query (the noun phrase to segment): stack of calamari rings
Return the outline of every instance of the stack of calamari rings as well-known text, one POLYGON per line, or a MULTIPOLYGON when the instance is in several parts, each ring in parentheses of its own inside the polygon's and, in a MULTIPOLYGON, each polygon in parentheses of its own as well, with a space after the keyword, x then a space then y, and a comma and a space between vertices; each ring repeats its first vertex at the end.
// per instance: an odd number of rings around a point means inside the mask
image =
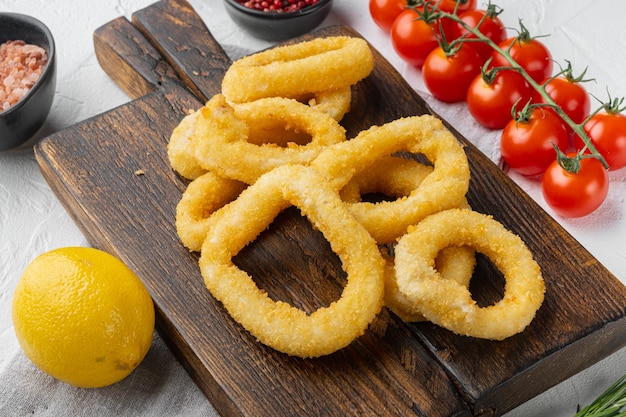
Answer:
POLYGON ((540 269, 522 240, 491 217, 471 210, 466 199, 470 176, 467 158, 462 146, 437 118, 429 115, 402 118, 380 126, 373 126, 348 140, 340 121, 350 109, 352 87, 368 76, 375 65, 372 53, 364 39, 341 36, 323 38, 272 48, 235 61, 224 76, 221 94, 216 94, 202 108, 187 115, 172 133, 167 152, 173 169, 190 181, 176 209, 176 226, 181 242, 191 251, 200 252, 199 266, 207 288, 237 322, 263 343, 279 351, 299 357, 314 357, 329 354, 346 346, 363 334, 384 305, 405 321, 428 320, 461 335, 500 340, 522 331, 532 320, 543 301, 545 288, 540 269), (329 242, 348 277, 340 299, 309 314, 285 302, 272 300, 247 273, 235 266, 231 259, 268 227, 276 215, 294 205, 329 242), (478 306, 468 289, 475 265, 475 250, 487 255, 506 278, 503 298, 489 306, 478 306), (370 203, 360 197, 377 192, 390 198, 370 203), (403 156, 409 154, 427 158, 427 163, 403 156))

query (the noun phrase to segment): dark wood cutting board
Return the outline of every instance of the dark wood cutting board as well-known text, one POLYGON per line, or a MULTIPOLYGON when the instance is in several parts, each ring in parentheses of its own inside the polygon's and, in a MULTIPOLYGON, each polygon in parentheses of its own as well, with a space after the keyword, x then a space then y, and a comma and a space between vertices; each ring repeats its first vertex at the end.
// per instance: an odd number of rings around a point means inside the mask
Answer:
MULTIPOLYGON (((524 239, 542 268, 548 286, 545 301, 533 323, 522 333, 499 343, 458 336, 429 323, 405 324, 384 308, 366 334, 334 355, 308 360, 290 357, 254 341, 206 291, 197 265, 198 255, 187 251, 178 241, 174 224, 175 208, 187 184, 170 168, 165 150, 172 130, 189 110, 197 108, 220 89, 221 78, 231 62, 191 7, 183 0, 163 0, 133 14, 132 23, 121 17, 101 27, 94 34, 95 49, 101 66, 134 101, 47 137, 36 146, 36 156, 45 179, 93 246, 112 252, 130 266, 145 283, 155 302, 160 333, 220 414, 231 416, 497 416, 506 412, 626 345, 626 288, 483 154, 456 132, 470 159, 472 178, 468 200, 475 210, 490 214, 524 239)), ((264 233, 235 259, 273 298, 286 300, 308 311, 326 305, 341 294, 343 279, 340 262, 323 237, 293 208, 280 215, 264 233)), ((361 130, 408 115, 428 113, 429 107, 375 50, 376 64, 373 74, 354 88, 352 110, 342 122, 350 138, 361 130)), ((502 276, 481 256, 472 283, 472 291, 486 302, 493 301, 502 290, 502 276)), ((334 35, 360 36, 348 27, 329 27, 297 40, 334 35)))

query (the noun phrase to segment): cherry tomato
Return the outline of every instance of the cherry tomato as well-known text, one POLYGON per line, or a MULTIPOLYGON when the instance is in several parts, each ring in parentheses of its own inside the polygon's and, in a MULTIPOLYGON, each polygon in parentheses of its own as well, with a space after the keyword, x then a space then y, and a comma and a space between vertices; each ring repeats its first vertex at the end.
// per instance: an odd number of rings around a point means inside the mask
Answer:
POLYGON ((609 187, 609 176, 601 162, 594 158, 586 158, 581 160, 581 167, 578 173, 571 173, 563 169, 556 160, 545 171, 542 182, 542 190, 544 198, 548 205, 559 215, 566 218, 574 218, 586 216, 596 210, 605 201, 609 187))
POLYGON ((438 19, 435 25, 435 29, 440 38, 442 35, 445 36, 446 41, 450 42, 461 37, 462 33, 458 24, 454 21, 448 18, 443 17, 438 19))
MULTIPOLYGON (((501 49, 508 50, 513 58, 521 67, 525 69, 532 79, 539 83, 543 81, 547 78, 551 77, 553 69, 553 63, 551 54, 545 45, 536 39, 532 38, 528 39, 519 39, 516 37, 512 37, 505 40, 498 45, 501 49)), ((494 50, 492 54, 492 67, 508 66, 511 64, 500 53, 494 50)))
POLYGON ((528 102, 532 96, 532 89, 526 81, 519 73, 509 70, 503 70, 498 72, 491 83, 487 83, 482 75, 478 75, 470 85, 467 95, 467 102, 468 110, 477 122, 490 129, 503 129, 512 118, 511 114, 513 106, 517 101, 521 107, 528 102))
POLYGON ((559 117, 541 108, 536 108, 527 120, 520 121, 512 120, 503 129, 501 137, 501 154, 503 159, 510 168, 526 176, 542 175, 547 168, 556 158, 555 145, 562 151, 566 150, 569 142, 567 130, 559 117))
MULTIPOLYGON (((476 0, 427 0, 427 3, 431 6, 437 6, 439 10, 449 13, 454 13, 454 12, 458 2, 457 15, 470 10, 476 9, 476 0)), ((460 28, 456 22, 448 18, 440 18, 436 24, 436 30, 444 35, 446 40, 450 42, 458 38, 462 35, 460 28)))
POLYGON ((449 13, 453 13, 458 2, 457 12, 460 16, 460 14, 468 10, 476 9, 476 0, 426 0, 432 7, 438 3, 438 8, 442 11, 449 13))
POLYGON ((419 14, 414 9, 407 9, 398 16, 393 25, 391 31, 391 37, 392 45, 397 54, 406 62, 419 68, 421 68, 428 54, 434 49, 439 46, 434 28, 434 24, 429 24, 419 18, 419 14))
POLYGON ((407 0, 369 0, 369 9, 370 15, 377 26, 384 30, 385 32, 389 33, 395 20, 407 7, 407 0))
POLYGON ((465 100, 469 86, 476 77, 481 73, 482 63, 480 57, 470 44, 463 44, 460 49, 450 56, 440 47, 436 48, 426 57, 422 70, 423 79, 426 86, 434 97, 444 102, 457 102, 465 100))
POLYGON ((544 84, 545 89, 548 94, 553 100, 575 123, 579 124, 583 122, 590 112, 591 102, 590 97, 588 93, 581 83, 572 81, 564 77, 557 77, 544 84))
MULTIPOLYGON (((462 21, 472 28, 476 28, 480 24, 479 32, 491 39, 497 45, 504 41, 507 37, 507 31, 502 21, 497 15, 489 13, 486 9, 473 9, 465 12, 459 15, 462 21), (483 18, 485 19, 480 23, 483 18)), ((490 57, 493 51, 492 47, 486 43, 482 42, 473 42, 472 45, 481 57, 484 63, 490 57)), ((466 35, 466 39, 476 39, 475 35, 470 33, 466 28, 460 27, 461 35, 466 35)))
MULTIPOLYGON (((551 80, 544 81, 544 87, 547 93, 552 99, 575 123, 580 124, 589 116, 591 104, 590 96, 584 87, 578 82, 573 81, 565 77, 558 77, 551 80)), ((567 130, 570 135, 574 133, 569 125, 565 124, 567 130)), ((542 98, 541 101, 546 102, 542 98)))
MULTIPOLYGON (((597 113, 591 117, 589 121, 585 124, 584 129, 599 153, 604 157, 611 170, 616 170, 626 166, 626 116, 620 113, 597 113)), ((583 147, 583 142, 581 138, 576 135, 575 143, 579 149, 583 147)))

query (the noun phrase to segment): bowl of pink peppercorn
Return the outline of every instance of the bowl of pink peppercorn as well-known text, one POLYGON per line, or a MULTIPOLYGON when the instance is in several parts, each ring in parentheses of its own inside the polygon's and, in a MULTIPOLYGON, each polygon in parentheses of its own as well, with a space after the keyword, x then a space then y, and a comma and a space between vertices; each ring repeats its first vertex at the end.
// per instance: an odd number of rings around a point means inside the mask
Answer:
POLYGON ((270 41, 278 41, 290 39, 307 33, 319 26, 328 15, 331 9, 333 0, 223 0, 227 12, 233 21, 239 26, 256 37, 270 41))
POLYGON ((14 148, 29 140, 41 128, 49 113, 53 100, 56 84, 55 43, 50 30, 40 21, 32 17, 15 13, 0 13, 0 152, 14 148))

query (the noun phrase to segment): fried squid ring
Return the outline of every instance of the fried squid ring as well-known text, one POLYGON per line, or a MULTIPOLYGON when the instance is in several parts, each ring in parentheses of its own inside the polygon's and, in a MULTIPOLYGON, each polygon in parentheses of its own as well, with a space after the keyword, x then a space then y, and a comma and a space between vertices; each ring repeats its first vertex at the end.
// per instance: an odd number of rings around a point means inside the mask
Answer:
MULTIPOLYGON (((291 98, 308 105, 313 109, 327 114, 337 121, 341 121, 345 115, 351 109, 352 95, 351 86, 348 86, 306 94, 294 97, 285 97, 287 98, 291 98)), ((235 106, 239 103, 230 103, 231 105, 235 106)))
POLYGON ((179 124, 174 128, 167 146, 167 152, 171 167, 183 177, 187 179, 192 180, 200 176, 206 172, 199 164, 195 156, 193 145, 193 141, 195 126, 200 115, 199 111, 194 111, 183 118, 179 124))
POLYGON ((535 316, 544 299, 545 287, 540 268, 522 240, 491 217, 471 210, 463 209, 452 209, 433 214, 427 217, 400 238, 395 250, 395 271, 398 288, 411 302, 417 304, 422 314, 430 321, 461 335, 497 340, 502 340, 524 330, 535 316), (441 249, 452 245, 468 245, 487 256, 506 278, 503 298, 491 306, 479 307, 467 288, 454 281, 444 279, 434 268, 434 260, 441 249))
MULTIPOLYGON (((250 129, 249 133, 248 142, 259 145, 270 142, 285 147, 290 146, 290 144, 304 145, 311 141, 311 134, 305 130, 300 129, 286 125, 283 119, 275 117, 269 118, 255 118, 254 123, 248 123, 250 129)), ((303 97, 296 100, 308 105, 312 109, 323 112, 339 122, 349 110, 351 102, 351 95, 350 86, 336 91, 327 91, 316 94, 311 98, 303 97)), ((245 117, 255 105, 250 105, 244 103, 232 105, 237 117, 245 117)))
MULTIPOLYGON (((247 142, 259 144, 268 143, 268 138, 271 138, 271 142, 283 146, 289 146, 289 143, 298 144, 302 145, 311 140, 311 136, 308 132, 299 130, 287 129, 283 122, 275 118, 269 118, 267 119, 255 120, 254 124, 250 125, 250 135, 247 142)), ((327 114, 339 122, 349 110, 351 105, 351 90, 349 86, 338 90, 320 92, 311 96, 295 98, 302 103, 307 104, 310 108, 327 114)), ((236 114, 240 111, 244 113, 249 109, 245 102, 243 105, 237 104, 231 104, 234 109, 236 114)))
POLYGON ((384 286, 383 279, 384 261, 373 239, 348 211, 335 190, 315 171, 306 166, 284 165, 264 175, 242 192, 238 198, 213 214, 209 219, 210 227, 202 248, 199 265, 207 287, 216 299, 221 302, 233 318, 261 342, 281 352, 300 357, 315 357, 332 353, 346 346, 363 333, 382 307, 384 286), (295 205, 328 240, 333 251, 338 255, 347 274, 347 281, 340 299, 309 314, 287 303, 273 300, 259 288, 248 274, 233 264, 232 258, 263 231, 281 211, 291 205, 295 205))
MULTIPOLYGON (((367 169, 356 174, 341 192, 343 201, 360 202, 363 195, 371 193, 380 193, 387 197, 403 198, 418 188, 422 181, 433 172, 433 167, 421 163, 414 159, 396 156, 386 156, 377 160, 367 169)), ((467 287, 472 276, 476 261, 473 248, 465 246, 459 247, 453 246, 440 251, 436 259, 436 268, 444 279, 451 279, 467 287)), ((398 289, 395 277, 393 254, 382 252, 386 261, 385 278, 385 306, 405 322, 413 322, 425 320, 417 305, 409 301, 398 289)), ((469 204, 465 201, 460 207, 469 209, 469 204)), ((392 247, 389 252, 393 251, 392 247)))
POLYGON ((344 88, 353 85, 370 74, 374 65, 373 55, 365 39, 343 36, 335 37, 319 38, 309 41, 277 47, 244 57, 234 62, 226 72, 222 82, 222 92, 229 103, 241 103, 269 97, 278 97, 297 98, 309 94, 344 88))
MULTIPOLYGON (((468 288, 476 263, 475 252, 470 246, 452 246, 447 248, 442 249, 435 259, 435 268, 439 273, 443 279, 455 281, 460 285, 468 288)), ((385 289, 384 303, 386 307, 399 317, 403 322, 415 322, 427 320, 420 311, 419 305, 413 302, 399 291, 395 274, 395 267, 393 257, 383 255, 386 261, 385 276, 384 275, 385 289)))
POLYGON ((225 101, 224 96, 217 94, 201 110, 196 123, 194 145, 196 159, 203 169, 214 172, 221 176, 251 184, 261 175, 279 166, 287 164, 307 164, 317 157, 321 150, 328 146, 345 140, 345 130, 332 118, 324 113, 313 110, 308 106, 295 100, 276 97, 263 99, 248 103, 238 105, 236 111, 225 101), (273 143, 255 144, 249 142, 250 127, 258 123, 268 123, 268 120, 281 124, 287 129, 305 131, 311 136, 311 140, 305 145, 291 144, 283 147, 273 143))
POLYGON ((406 231, 409 226, 415 224, 428 215, 443 210, 458 207, 465 202, 465 196, 469 187, 470 172, 467 157, 462 147, 449 130, 445 128, 440 120, 430 115, 400 118, 381 126, 375 126, 361 132, 353 139, 326 148, 310 165, 320 172, 338 189, 345 187, 353 177, 366 170, 377 160, 401 151, 424 155, 433 165, 433 169, 408 196, 391 201, 349 203, 349 210, 365 227, 379 244, 393 242, 406 231))
MULTIPOLYGON (((194 111, 183 118, 179 124, 174 129, 170 137, 167 148, 169 161, 173 169, 185 178, 192 180, 207 172, 198 163, 193 147, 193 140, 195 128, 200 112, 194 111)), ((249 142, 260 145, 269 141, 282 146, 289 146, 289 143, 304 144, 312 138, 307 132, 288 130, 281 121, 274 119, 257 121, 251 128, 249 142)), ((298 99, 314 109, 327 114, 339 122, 350 109, 351 101, 351 90, 349 86, 340 89, 320 92, 307 97, 298 99)))
POLYGON ((348 184, 341 190, 340 194, 345 202, 356 203, 362 201, 362 197, 367 194, 380 194, 390 198, 400 198, 408 196, 433 171, 432 167, 421 163, 413 159, 396 156, 385 156, 373 162, 367 169, 361 171, 353 176, 348 184))
POLYGON ((207 172, 190 182, 177 205, 175 223, 178 235, 183 245, 191 251, 199 252, 206 236, 209 225, 209 218, 212 213, 235 199, 246 188, 246 184, 238 181, 222 178, 211 172, 207 172))
POLYGON ((350 111, 352 99, 352 93, 350 85, 331 90, 325 90, 320 92, 314 93, 312 97, 304 102, 314 109, 327 114, 337 121, 341 121, 345 115, 350 111))

